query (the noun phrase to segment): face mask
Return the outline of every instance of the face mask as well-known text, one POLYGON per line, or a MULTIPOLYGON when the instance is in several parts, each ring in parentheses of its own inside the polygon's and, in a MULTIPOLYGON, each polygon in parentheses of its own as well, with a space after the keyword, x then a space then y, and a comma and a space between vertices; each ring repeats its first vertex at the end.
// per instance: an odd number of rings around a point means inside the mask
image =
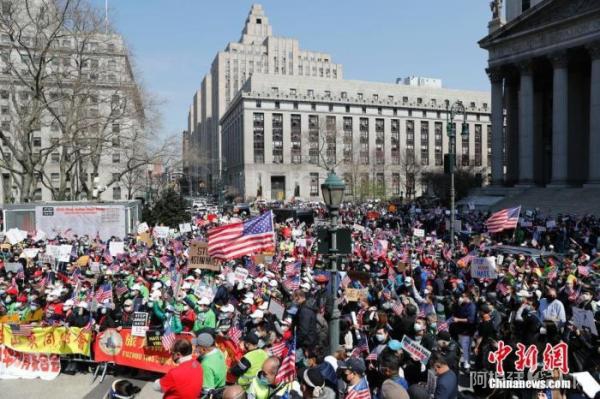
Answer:
POLYGON ((377 333, 376 338, 378 342, 383 342, 385 339, 386 338, 384 334, 378 334, 377 333))
POLYGON ((124 307, 124 309, 126 312, 130 312, 134 309, 130 306, 126 306, 128 307, 124 307))
POLYGON ((9 304, 10 303, 12 302, 12 298, 10 296, 6 298, 5 303, 9 304))
POLYGON ((31 305, 30 308, 32 311, 36 311, 39 307, 36 305, 31 305))
POLYGON ((419 333, 418 332, 422 331, 422 327, 420 323, 415 323, 413 327, 415 331, 415 332, 419 333))
POLYGON ((262 371, 256 376, 258 377, 258 381, 261 385, 266 386, 270 385, 270 384, 267 378, 263 372, 262 371))
POLYGON ((107 309, 105 308, 101 308, 101 314, 106 314, 107 313, 107 309))
POLYGON ((433 330, 437 330, 437 323, 431 323, 430 326, 431 329, 433 330))

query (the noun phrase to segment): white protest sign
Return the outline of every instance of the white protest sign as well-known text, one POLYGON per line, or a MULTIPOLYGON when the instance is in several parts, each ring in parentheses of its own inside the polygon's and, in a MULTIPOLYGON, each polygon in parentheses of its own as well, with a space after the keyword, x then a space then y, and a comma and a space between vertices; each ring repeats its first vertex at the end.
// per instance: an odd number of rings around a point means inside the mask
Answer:
POLYGON ((46 239, 47 237, 46 233, 45 232, 41 230, 37 230, 36 235, 33 237, 34 241, 42 241, 46 239))
POLYGON ((90 269, 93 273, 97 274, 100 273, 100 263, 98 262, 90 262, 90 269))
POLYGON ((502 265, 504 258, 505 257, 501 254, 498 254, 496 258, 496 264, 498 265, 502 265))
POLYGON ((5 271, 7 272, 11 272, 16 273, 23 269, 23 265, 21 263, 17 262, 9 262, 5 264, 5 271))
POLYGON ((598 336, 598 332, 596 326, 593 312, 589 310, 585 310, 580 308, 572 308, 573 314, 572 320, 574 325, 581 329, 584 327, 588 327, 593 335, 598 336))
POLYGON ((546 230, 546 227, 542 226, 537 226, 537 231, 540 232, 546 232, 547 228, 546 230))
POLYGON ((27 238, 27 232, 25 231, 20 230, 16 228, 15 228, 8 230, 6 233, 6 238, 12 246, 22 241, 27 238))
POLYGON ((360 232, 364 232, 366 231, 365 227, 362 226, 358 224, 354 224, 353 227, 353 229, 358 231, 360 232))
POLYGON ((206 298, 211 302, 213 301, 214 297, 214 293, 211 287, 202 284, 197 286, 196 286, 194 290, 194 295, 198 298, 206 298))
POLYGON ((476 257, 471 260, 471 277, 481 279, 488 278, 497 278, 496 261, 495 257, 476 257))
POLYGON ((61 253, 60 246, 56 245, 47 245, 46 248, 46 254, 54 259, 55 259, 59 258, 61 253))
POLYGON ((425 231, 424 229, 420 229, 417 228, 413 229, 413 234, 415 237, 419 237, 423 238, 425 235, 425 231))
POLYGON ((149 314, 145 312, 134 312, 133 316, 132 323, 131 335, 134 336, 145 337, 148 329, 147 323, 148 323, 149 314))
POLYGON ((427 364, 428 360, 432 353, 427 349, 414 340, 408 337, 408 335, 404 335, 403 341, 402 339, 401 343, 402 349, 405 350, 408 354, 417 359, 423 364, 427 364))
POLYGON ((532 222, 530 221, 525 221, 525 220, 520 223, 520 225, 523 227, 532 227, 532 222))
POLYGON ((114 257, 120 254, 121 254, 125 253, 124 246, 124 242, 120 241, 111 241, 109 244, 109 251, 110 255, 114 257))
POLYGON ((235 268, 235 272, 234 281, 237 283, 245 281, 249 274, 248 270, 244 268, 240 267, 235 268))
POLYGON ((137 230, 138 234, 141 234, 147 232, 149 229, 149 227, 147 223, 145 222, 139 224, 137 230))
POLYGON ((156 226, 155 228, 154 226, 153 235, 157 238, 164 239, 168 238, 170 230, 169 227, 165 226, 156 226))
POLYGON ((69 262, 70 260, 72 249, 72 245, 64 244, 59 247, 59 255, 57 258, 59 262, 69 262))
POLYGON ((0 344, 0 379, 30 379, 39 378, 46 381, 54 380, 60 373, 61 366, 59 354, 29 353, 19 352, 0 344))
POLYGON ((296 245, 299 247, 306 247, 306 239, 304 238, 302 239, 297 239, 296 241, 296 245))
POLYGON ((577 384, 584 392, 589 398, 594 398, 597 393, 600 392, 600 384, 596 380, 590 373, 586 371, 587 372, 580 372, 572 373, 572 375, 577 382, 577 384))
POLYGON ((555 228, 556 226, 556 221, 554 220, 550 220, 546 222, 546 226, 548 229, 555 228))
POLYGON ((182 223, 184 224, 179 224, 179 229, 181 233, 188 233, 192 231, 192 228, 190 223, 182 223))
POLYGON ((40 250, 39 248, 24 248, 22 254, 23 256, 30 259, 35 258, 40 250))
POLYGON ((271 298, 267 309, 269 313, 274 315, 279 320, 283 320, 283 317, 285 312, 285 308, 283 304, 277 300, 273 298, 271 298))

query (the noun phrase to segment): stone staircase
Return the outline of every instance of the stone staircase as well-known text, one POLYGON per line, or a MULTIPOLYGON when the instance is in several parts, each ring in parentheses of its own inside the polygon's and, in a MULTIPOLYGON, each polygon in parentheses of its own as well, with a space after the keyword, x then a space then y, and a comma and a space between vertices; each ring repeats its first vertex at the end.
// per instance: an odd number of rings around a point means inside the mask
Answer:
POLYGON ((478 195, 504 195, 503 199, 496 203, 491 208, 492 211, 521 205, 523 210, 539 208, 541 212, 547 215, 568 214, 575 214, 579 215, 590 214, 600 215, 600 187, 566 188, 548 187, 544 188, 540 187, 521 188, 486 187, 478 190, 478 195))

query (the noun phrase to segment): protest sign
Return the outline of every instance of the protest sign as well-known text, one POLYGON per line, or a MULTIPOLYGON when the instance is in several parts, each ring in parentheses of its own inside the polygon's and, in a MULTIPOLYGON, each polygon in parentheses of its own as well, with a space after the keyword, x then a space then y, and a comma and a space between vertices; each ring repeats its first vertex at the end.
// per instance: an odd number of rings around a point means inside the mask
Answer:
POLYGON ((168 238, 170 230, 168 226, 155 226, 153 230, 153 236, 160 239, 164 239, 168 238))
POLYGON ((27 232, 19 229, 17 228, 13 228, 7 231, 5 236, 11 245, 14 245, 26 239, 27 237, 27 232))
MULTIPOLYGON (((171 359, 171 354, 163 348, 148 347, 143 344, 147 336, 135 336, 131 333, 131 329, 123 329, 119 331, 112 329, 108 329, 98 335, 94 343, 94 360, 97 362, 109 362, 124 366, 161 373, 166 373, 171 369, 176 366, 171 359)), ((189 335, 182 335, 177 338, 183 338, 190 339, 189 335)))
POLYGON ((56 354, 26 353, 16 351, 4 345, 0 345, 0 379, 28 379, 39 378, 47 381, 55 379, 59 375, 61 368, 60 361, 60 357, 56 354))
POLYGON ((401 343, 402 349, 406 351, 408 354, 417 359, 423 364, 427 364, 428 360, 431 355, 430 351, 412 339, 407 336, 409 335, 405 335, 401 343))
POLYGON ((278 320, 283 320, 284 312, 285 312, 285 308, 283 304, 277 300, 271 297, 268 307, 267 311, 277 317, 278 320))
POLYGON ((296 245, 299 247, 306 247, 306 239, 304 238, 302 239, 297 239, 296 241, 296 245))
POLYGON ((9 262, 5 263, 5 271, 8 272, 18 273, 21 270, 23 270, 23 266, 21 263, 17 262, 9 262))
POLYGON ((357 289, 349 288, 345 290, 345 294, 347 301, 352 302, 356 302, 365 297, 368 295, 368 289, 357 289))
POLYGON ((597 381, 589 372, 585 371, 586 372, 576 372, 571 374, 577 383, 577 386, 581 387, 581 388, 588 398, 595 398, 597 393, 600 392, 600 385, 597 381))
POLYGON ((240 267, 237 267, 234 272, 234 281, 235 283, 244 282, 248 276, 249 274, 248 270, 244 268, 240 267))
POLYGON ((209 299, 210 302, 212 302, 214 298, 214 293, 211 287, 202 284, 195 287, 194 291, 194 295, 198 298, 205 298, 209 299))
POLYGON ((574 325, 581 329, 585 327, 589 328, 592 334, 598 336, 598 332, 596 326, 594 315, 593 311, 572 307, 573 315, 572 319, 574 325))
POLYGON ((98 262, 90 262, 90 269, 92 272, 92 273, 96 274, 100 273, 101 269, 100 268, 100 263, 98 262))
POLYGON ((148 330, 146 333, 146 338, 145 345, 148 349, 149 348, 156 350, 160 350, 159 351, 163 349, 162 341, 161 339, 162 335, 160 330, 148 330))
POLYGON ((208 245, 206 242, 196 241, 192 241, 189 250, 189 268, 197 268, 218 271, 220 270, 220 264, 218 260, 214 259, 208 255, 208 245))
POLYGON ((537 231, 540 232, 546 232, 547 230, 547 228, 543 226, 537 226, 537 231))
POLYGON ((495 257, 474 257, 471 261, 471 277, 481 279, 488 278, 497 278, 496 261, 495 257))
POLYGON ((39 258, 40 262, 43 264, 47 264, 54 265, 55 261, 55 257, 51 256, 53 255, 45 254, 41 254, 39 258))
POLYGON ((125 253, 124 244, 124 242, 120 241, 111 241, 109 244, 109 252, 111 256, 116 257, 117 255, 125 253))
POLYGON ((137 232, 138 234, 142 234, 149 231, 149 227, 147 223, 145 222, 138 224, 137 232))
POLYGON ((39 248, 25 248, 24 250, 23 248, 22 256, 29 259, 32 259, 36 257, 40 250, 39 248))
POLYGON ((71 257, 72 249, 72 245, 64 244, 60 245, 59 254, 58 258, 56 259, 60 262, 69 262, 71 257))
POLYGON ((45 240, 47 236, 45 232, 41 230, 37 230, 36 234, 33 238, 34 241, 41 241, 45 240))
POLYGON ((182 233, 188 233, 192 231, 192 228, 190 223, 182 223, 184 224, 179 224, 179 231, 182 233))
POLYGON ((525 221, 525 220, 520 223, 521 227, 532 227, 532 225, 533 225, 531 221, 525 221))
POLYGON ((149 314, 145 312, 134 312, 132 320, 132 324, 131 335, 141 337, 146 337, 146 332, 148 328, 147 324, 148 322, 149 314))
POLYGON ((415 237, 419 237, 423 238, 425 235, 425 230, 423 229, 416 228, 414 229, 413 230, 413 234, 415 237))
POLYGON ((505 257, 501 254, 498 254, 496 257, 496 264, 498 265, 502 265, 504 258, 505 257))
POLYGON ((92 337, 90 330, 76 327, 33 327, 29 336, 19 334, 19 326, 12 324, 2 324, 2 338, 1 342, 12 349, 20 352, 33 353, 56 354, 81 354, 89 357, 92 337))
POLYGON ((150 247, 153 245, 153 241, 151 236, 149 232, 145 232, 138 235, 137 240, 144 243, 147 246, 145 247, 150 247))
POLYGON ((546 227, 549 229, 557 227, 556 226, 556 221, 554 220, 548 220, 546 223, 546 227))

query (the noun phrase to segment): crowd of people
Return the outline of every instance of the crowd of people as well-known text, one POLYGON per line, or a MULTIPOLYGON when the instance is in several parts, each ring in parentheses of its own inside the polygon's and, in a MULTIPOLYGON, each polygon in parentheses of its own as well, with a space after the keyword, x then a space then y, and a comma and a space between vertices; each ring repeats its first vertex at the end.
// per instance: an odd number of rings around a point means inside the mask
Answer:
MULTIPOLYGON (((502 346, 513 348, 503 358, 504 373, 521 371, 519 347, 535 348, 534 360, 525 363, 530 368, 555 360, 549 378, 558 378, 557 368, 568 378, 573 372, 588 372, 600 382, 600 342, 597 331, 600 320, 598 275, 595 262, 600 243, 600 219, 593 216, 543 216, 534 210, 521 213, 518 228, 488 235, 485 224, 488 214, 469 210, 460 215, 461 228, 451 246, 446 209, 378 204, 347 204, 340 209, 339 223, 351 231, 351 253, 338 257, 336 276, 330 270, 329 256, 317 253, 317 222, 311 225, 291 218, 274 225, 275 243, 272 253, 253 254, 222 262, 219 271, 188 267, 189 248, 193 240, 206 241, 210 229, 251 215, 193 214, 193 231, 144 243, 134 235, 125 238, 125 252, 114 257, 108 253, 109 243, 98 238, 70 236, 35 241, 31 236, 16 245, 3 244, 0 256, 4 265, 18 262, 24 266, 17 272, 0 267, 0 316, 11 316, 26 321, 35 310, 43 308, 42 326, 62 325, 91 328, 95 333, 132 327, 133 312, 148 312, 150 328, 167 330, 181 336, 168 348, 177 366, 154 383, 165 398, 223 397, 228 399, 313 398, 378 398, 383 399, 481 397, 568 398, 585 397, 580 390, 498 390, 469 382, 472 372, 496 372, 502 346), (73 244, 70 261, 50 263, 43 255, 48 244, 73 244), (490 277, 474 277, 470 263, 479 258, 494 259, 490 277), (340 340, 331 348, 329 322, 340 315, 340 340), (567 343, 566 363, 548 351, 548 346, 559 349, 561 343, 567 343), (236 278, 236 267, 248 270, 247 279, 236 278), (39 249, 33 258, 24 257, 25 248, 39 249), (590 311, 593 319, 583 322, 580 316, 590 311), (407 348, 409 343, 418 348, 423 357, 407 348), (273 302, 284 309, 276 312, 273 302)), ((114 383, 109 397, 132 397, 139 391, 127 381, 120 380, 114 383)))

